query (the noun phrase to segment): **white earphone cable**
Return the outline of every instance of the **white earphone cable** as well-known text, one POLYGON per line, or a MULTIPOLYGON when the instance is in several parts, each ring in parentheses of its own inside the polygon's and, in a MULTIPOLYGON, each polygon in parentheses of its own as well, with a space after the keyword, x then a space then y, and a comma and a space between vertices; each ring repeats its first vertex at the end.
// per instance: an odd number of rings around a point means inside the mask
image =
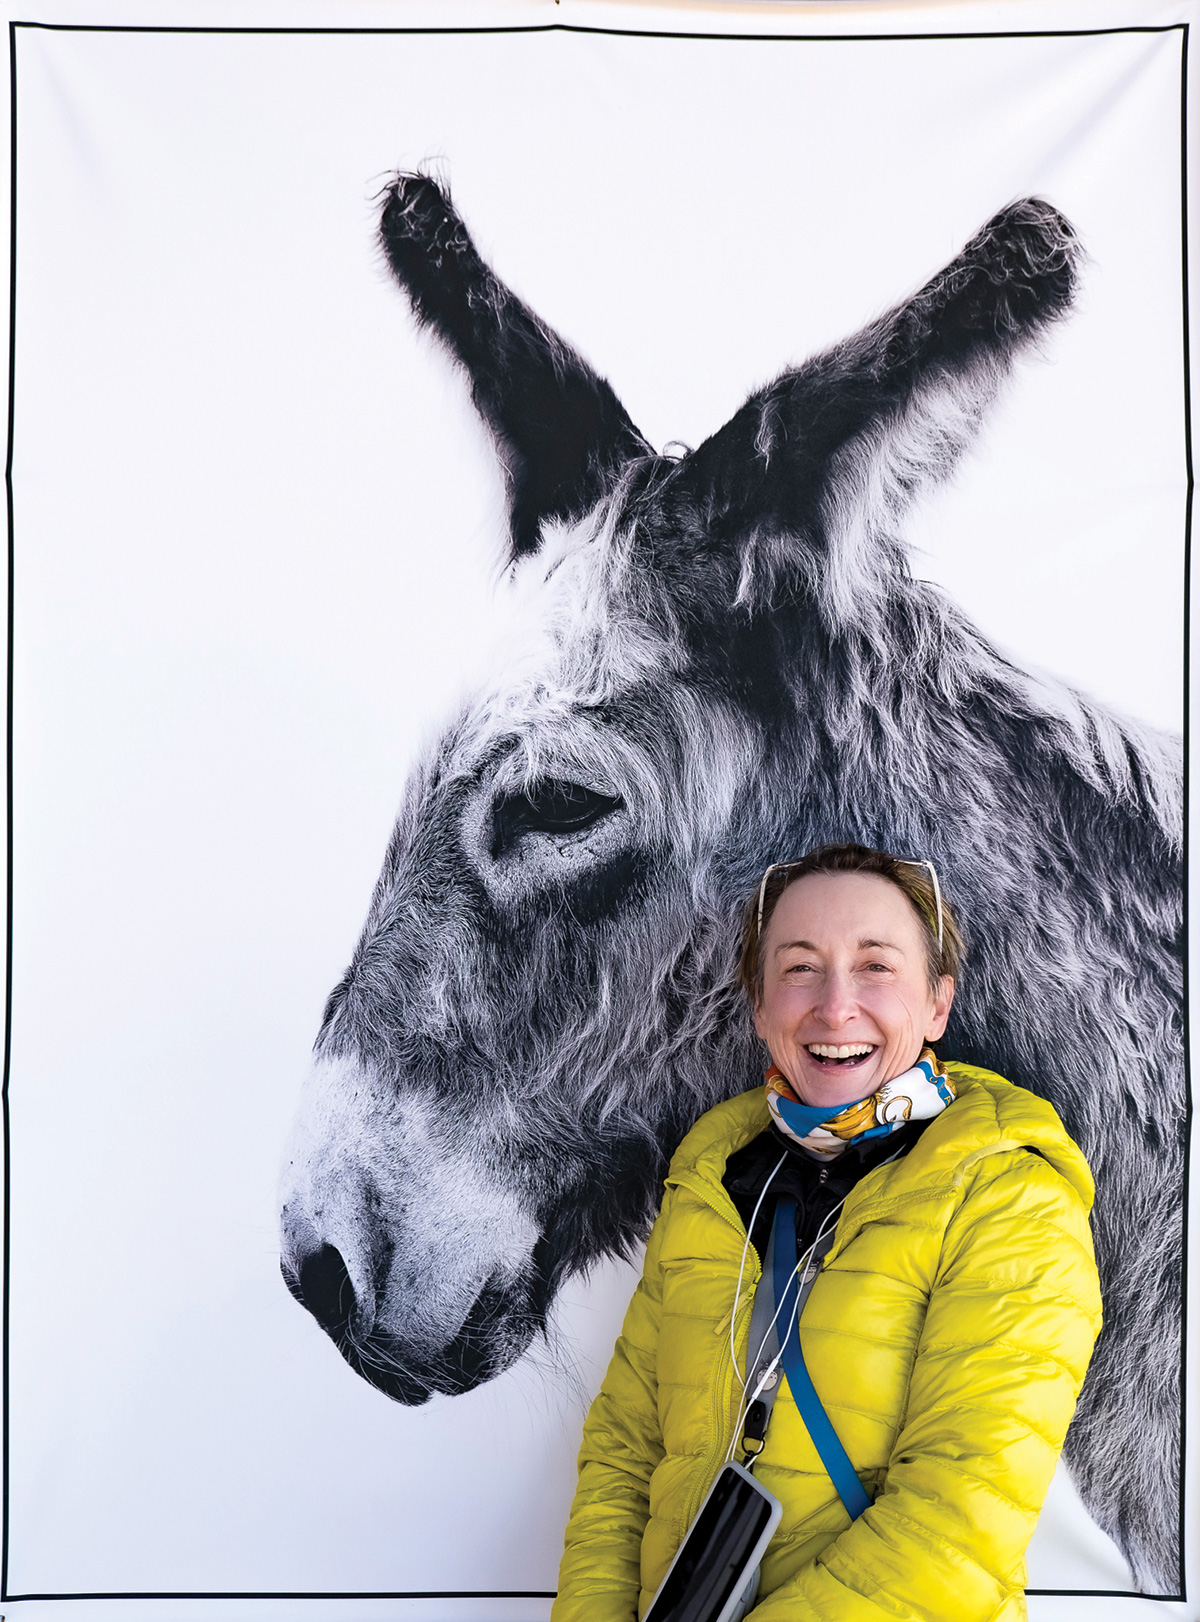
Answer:
POLYGON ((786 1151, 770 1173, 757 1199, 748 1225, 739 1265, 738 1276, 730 1322, 730 1346, 731 1360, 735 1374, 744 1389, 746 1382, 742 1377, 737 1361, 735 1345, 735 1332, 736 1318, 740 1297, 740 1291, 753 1228, 771 1183, 788 1158, 786 1151))

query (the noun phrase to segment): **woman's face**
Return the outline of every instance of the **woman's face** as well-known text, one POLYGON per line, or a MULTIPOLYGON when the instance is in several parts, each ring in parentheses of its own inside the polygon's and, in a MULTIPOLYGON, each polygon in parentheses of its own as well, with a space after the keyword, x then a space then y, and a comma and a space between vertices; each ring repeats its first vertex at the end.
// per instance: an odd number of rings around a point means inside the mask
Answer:
POLYGON ((936 996, 930 989, 923 932, 909 900, 897 886, 875 873, 810 874, 787 887, 772 913, 762 943, 763 993, 755 1012, 756 1027, 773 1060, 805 1103, 836 1106, 863 1098, 915 1064, 924 1044, 944 1034, 955 987, 951 977, 941 979, 936 996))

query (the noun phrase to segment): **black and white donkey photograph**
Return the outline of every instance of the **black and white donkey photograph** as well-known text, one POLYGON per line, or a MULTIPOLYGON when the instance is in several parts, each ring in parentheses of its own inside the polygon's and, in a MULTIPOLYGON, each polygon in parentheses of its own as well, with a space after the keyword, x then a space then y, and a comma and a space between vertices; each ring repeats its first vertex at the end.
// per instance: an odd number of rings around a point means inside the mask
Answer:
MULTIPOLYGON (((953 1089, 1013 1084, 1081 1166, 1099 1308, 1056 1441, 1013 1407, 1007 1448, 1048 1448, 1027 1557, 995 1622, 1133 1622, 1151 1607, 1200 1619, 1189 1393, 1189 1106, 1185 964, 1185 590, 1190 504, 1183 84, 1194 0, 1018 0, 1011 34, 981 0, 698 5, 600 0, 385 0, 352 23, 323 0, 292 22, 269 0, 238 29, 168 0, 159 25, 110 27, 94 3, 14 30, 14 279, 11 364, 11 909, 2 1604, 9 1618, 183 1618, 548 1622, 592 1399, 632 1368, 660 1417, 670 1401, 636 1346, 639 1303, 679 1285, 677 1149, 780 1075, 746 954, 770 938, 768 871, 828 845, 888 853, 921 877, 910 898, 954 995, 919 1064, 953 1089)), ((753 1268, 773 1269, 753 1220, 739 1226, 728 1299, 687 1331, 728 1362, 753 1268)), ((898 1135, 871 1150, 877 1181, 938 1137, 906 1107, 898 1135)), ((845 1609, 796 1599, 795 1616, 907 1617, 900 1586, 845 1609)), ((649 1546, 676 1459, 651 1484, 639 1616, 660 1580, 649 1546)), ((919 1296, 913 1356, 936 1334, 948 1259, 919 1296)), ((983 1617, 964 1566, 960 1599, 928 1600, 930 1622, 983 1617)), ((1001 1314, 1013 1392, 1042 1377, 1001 1314)), ((983 1482, 1001 1520, 1026 1490, 1015 1473, 983 1482)), ((996 1140, 1051 1176, 1049 1138, 996 1140)), ((1002 1377, 965 1341, 951 1355, 982 1384, 1002 1377)), ((1030 1255, 1058 1219, 1030 1213, 1030 1255)), ((871 1053, 819 1047, 828 1069, 871 1053)))
POLYGON ((695 450, 656 454, 604 379, 500 282, 478 253, 445 188, 411 173, 386 188, 379 237, 392 274, 464 375, 506 472, 510 567, 536 577, 545 648, 454 716, 412 776, 355 955, 326 1007, 282 1212, 284 1278, 362 1377, 401 1404, 466 1391, 506 1369, 541 1331, 561 1280, 645 1239, 671 1153, 703 1110, 758 1081, 762 1051, 735 981, 739 915, 760 874, 778 856, 836 842, 927 853, 971 923, 970 962, 944 1047, 1048 1097, 1088 1157, 1099 1190, 1092 1222, 1108 1317, 1066 1447, 1085 1505, 1121 1548, 1145 1592, 1173 1592, 1178 1576, 1184 1117, 1182 998, 1182 759, 1180 743, 1002 655, 946 594, 913 576, 900 534, 906 508, 953 469, 1015 365, 1072 308, 1083 258, 1075 228, 1046 198, 1023 198, 995 214, 933 280, 860 331, 767 384, 695 450))

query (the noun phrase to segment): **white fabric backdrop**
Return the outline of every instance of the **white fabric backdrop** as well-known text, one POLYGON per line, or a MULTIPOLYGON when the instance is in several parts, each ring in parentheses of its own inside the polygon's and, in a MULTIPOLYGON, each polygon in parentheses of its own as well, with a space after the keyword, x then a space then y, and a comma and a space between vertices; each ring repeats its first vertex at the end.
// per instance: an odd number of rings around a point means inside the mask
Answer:
MULTIPOLYGON (((257 1600, 253 1596, 552 1590, 581 1417, 608 1353, 634 1275, 617 1264, 566 1293, 550 1346, 483 1389, 415 1411, 394 1406, 355 1377, 278 1281, 274 1181, 310 1042, 360 926, 410 759, 490 649, 503 614, 500 478, 459 376, 414 326, 373 247, 373 196, 390 169, 436 161, 485 256, 610 380, 651 442, 699 442, 769 375, 857 327, 941 266, 999 205, 1045 194, 1077 224, 1090 257, 1080 309, 1019 374, 960 475, 913 519, 919 561, 998 642, 1139 718, 1181 724, 1185 462, 1181 368, 1180 33, 1054 37, 1038 29, 1191 21, 1189 4, 958 6, 627 8, 594 3, 489 7, 485 19, 633 29, 605 32, 365 34, 17 30, 14 815, 9 1552, 10 1595, 230 1595, 139 1602, 144 1616, 541 1617, 547 1600, 257 1600), (1009 25, 1034 37, 783 41, 770 33, 968 32, 1009 25), (636 36, 653 30, 761 33, 752 42, 636 36)), ((1034 1588, 1126 1588, 1123 1561, 1059 1481, 1030 1559, 1034 1588)), ((225 11, 171 1, 153 22, 414 26, 432 14, 398 4, 225 11)), ((1030 1601, 1035 1618, 1200 1616, 1200 1607, 1060 1597, 1030 1601)), ((9 1600, 4 1615, 130 1616, 131 1600, 9 1600)), ((42 21, 147 22, 99 5, 40 11, 42 21)), ((436 24, 480 23, 479 8, 438 5, 436 24)))

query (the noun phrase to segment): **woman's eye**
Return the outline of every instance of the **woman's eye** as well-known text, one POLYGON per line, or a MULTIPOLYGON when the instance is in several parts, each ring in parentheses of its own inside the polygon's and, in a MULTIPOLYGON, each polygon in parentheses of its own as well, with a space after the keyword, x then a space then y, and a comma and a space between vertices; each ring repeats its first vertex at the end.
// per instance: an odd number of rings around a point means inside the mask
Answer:
POLYGON ((521 792, 499 798, 493 809, 492 857, 497 858, 523 835, 532 832, 555 833, 573 833, 588 828, 620 808, 623 803, 620 798, 606 795, 578 784, 563 780, 545 780, 527 785, 521 792))

